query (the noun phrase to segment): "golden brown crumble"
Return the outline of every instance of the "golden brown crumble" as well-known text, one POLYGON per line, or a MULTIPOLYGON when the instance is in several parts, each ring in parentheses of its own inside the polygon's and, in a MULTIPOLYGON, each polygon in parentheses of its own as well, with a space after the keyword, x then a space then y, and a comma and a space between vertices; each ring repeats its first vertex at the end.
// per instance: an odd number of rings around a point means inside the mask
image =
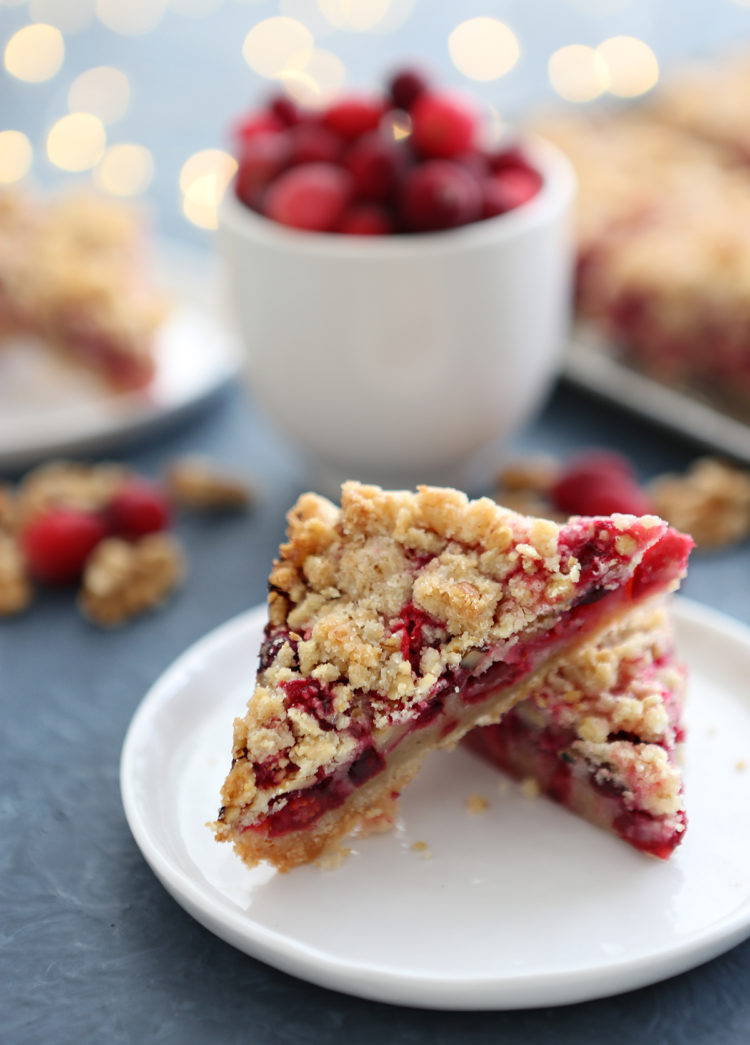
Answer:
POLYGON ((16 498, 15 491, 11 485, 6 483, 0 483, 0 531, 10 532, 15 528, 16 498))
POLYGON ((19 485, 16 494, 13 515, 14 525, 18 528, 24 525, 33 517, 53 508, 60 507, 85 511, 102 511, 135 472, 123 466, 115 464, 90 465, 66 461, 59 461, 37 467, 26 476, 19 485))
MULTIPOLYGON (((542 634, 573 603, 581 573, 579 561, 561 550, 559 527, 552 521, 525 517, 500 507, 488 498, 472 501, 459 491, 422 487, 415 493, 386 491, 352 482, 343 485, 341 509, 316 494, 304 494, 288 514, 288 541, 282 545, 269 580, 270 627, 289 628, 296 650, 287 642, 262 672, 245 716, 234 721, 233 764, 221 793, 224 810, 217 834, 226 839, 241 816, 245 824, 267 813, 271 800, 310 785, 321 771, 329 774, 350 763, 358 744, 347 728, 358 711, 358 693, 367 692, 375 732, 408 721, 414 706, 426 698, 445 669, 459 665, 466 654, 526 635, 542 634), (408 604, 442 622, 445 630, 435 643, 422 648, 416 673, 402 653, 400 636, 388 628, 408 604), (307 678, 316 680, 332 694, 332 728, 325 728, 304 706, 286 706, 284 685, 307 678), (276 785, 257 788, 253 766, 276 759, 291 771, 276 785)), ((611 540, 609 529, 597 533, 586 519, 575 524, 592 538, 611 540)), ((638 524, 657 538, 663 522, 647 516, 638 524)), ((630 516, 613 516, 619 539, 634 522, 630 516)))
POLYGON ((0 531, 0 616, 10 616, 21 612, 27 608, 33 598, 33 590, 27 574, 25 562, 15 540, 8 534, 0 531))
POLYGON ((750 474, 719 460, 707 457, 697 460, 684 476, 666 475, 658 478, 650 485, 650 493, 656 510, 674 526, 692 535, 698 545, 704 547, 718 547, 744 539, 750 534, 750 474))
POLYGON ((182 580, 184 573, 184 558, 178 542, 166 533, 147 535, 133 544, 113 537, 104 540, 94 550, 86 564, 78 602, 83 612, 91 621, 104 627, 115 627, 136 615, 159 606, 182 580))
POLYGON ((520 782, 519 789, 523 797, 529 800, 533 800, 539 797, 541 793, 541 788, 539 783, 535 778, 527 777, 520 782))
POLYGON ((625 805, 632 808, 636 805, 656 817, 668 816, 678 812, 683 808, 682 782, 679 768, 671 762, 667 751, 658 744, 634 744, 629 741, 613 741, 597 743, 580 740, 573 743, 572 750, 583 757, 592 768, 595 780, 600 784, 613 784, 623 792, 625 805))
POLYGON ((489 802, 486 797, 476 793, 469 796, 466 802, 468 812, 474 815, 478 815, 487 811, 489 807, 489 802))
POLYGON ((167 483, 169 491, 177 504, 183 507, 199 511, 226 511, 244 508, 253 500, 253 492, 248 482, 221 470, 211 461, 203 457, 192 456, 174 460, 167 473, 167 483))

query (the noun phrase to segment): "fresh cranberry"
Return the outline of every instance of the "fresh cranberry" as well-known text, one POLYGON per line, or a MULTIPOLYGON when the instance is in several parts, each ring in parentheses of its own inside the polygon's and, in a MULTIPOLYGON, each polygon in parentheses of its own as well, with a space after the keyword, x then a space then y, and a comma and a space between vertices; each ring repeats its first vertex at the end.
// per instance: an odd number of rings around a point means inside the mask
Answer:
POLYGON ((409 110, 418 97, 426 91, 428 87, 427 79, 418 71, 411 69, 404 69, 394 75, 389 84, 389 93, 394 104, 398 109, 409 110))
POLYGON ((423 93, 417 99, 411 109, 412 125, 411 141, 416 149, 425 156, 433 158, 452 158, 472 150, 477 130, 476 114, 464 103, 453 96, 439 93, 423 93))
POLYGON ((164 529, 168 526, 170 519, 170 511, 168 501, 164 493, 155 485, 143 479, 130 479, 109 503, 106 514, 111 531, 120 536, 132 539, 164 529))
POLYGON ((283 130, 285 125, 277 116, 269 112, 253 112, 237 121, 232 128, 232 136, 240 145, 260 133, 275 132, 283 130))
POLYGON ((282 224, 296 228, 314 231, 332 231, 339 223, 352 196, 351 176, 344 170, 331 164, 321 163, 309 163, 287 170, 269 187, 265 199, 265 212, 268 217, 282 224))
POLYGON ((507 147, 494 150, 487 154, 487 159, 491 170, 496 172, 510 167, 515 168, 525 168, 530 169, 530 165, 524 153, 518 145, 505 146, 507 147))
POLYGON ((30 573, 39 581, 54 584, 74 582, 80 577, 86 560, 94 548, 107 534, 107 529, 103 520, 94 513, 71 509, 55 508, 33 519, 20 534, 20 542, 27 561, 30 573))
POLYGON ((405 165, 405 151, 396 143, 388 140, 375 131, 359 138, 350 149, 346 157, 345 164, 353 178, 356 192, 359 197, 365 200, 381 202, 392 196, 405 165))
POLYGON ((258 133, 244 143, 240 155, 236 183, 236 192, 238 197, 252 207, 257 200, 257 190, 264 187, 278 175, 288 164, 291 153, 290 137, 285 133, 263 131, 258 133))
POLYGON ((598 452, 582 456, 571 463, 558 479, 551 491, 552 500, 561 511, 584 515, 608 515, 615 512, 638 515, 648 514, 653 508, 644 491, 638 485, 632 466, 627 459, 617 454, 605 452, 598 452))
POLYGON ((293 101, 289 98, 283 95, 277 95, 270 100, 268 108, 271 114, 285 127, 291 127, 296 125, 300 122, 301 116, 299 110, 293 101))
POLYGON ((319 123, 313 122, 304 122, 299 124, 289 132, 291 141, 291 163, 295 165, 318 162, 331 163, 338 163, 343 155, 345 146, 341 137, 319 123))
POLYGON ((337 232, 352 235, 386 235, 394 232, 394 224, 387 210, 378 204, 369 204, 365 203, 354 205, 347 210, 336 228, 337 232))
POLYGON ((384 106, 381 100, 361 97, 349 97, 333 104, 323 115, 323 123, 327 128, 348 141, 352 141, 364 134, 377 128, 384 113, 384 106))
POLYGON ((483 181, 490 173, 490 167, 487 159, 484 154, 477 152, 468 152, 454 158, 453 162, 455 162, 466 168, 479 182, 483 181))
POLYGON ((496 173, 485 179, 482 186, 483 202, 483 217, 487 218, 503 214, 525 203, 536 195, 541 185, 541 178, 537 172, 527 168, 510 167, 496 173))
POLYGON ((463 167, 450 161, 436 160, 411 169, 404 180, 401 199, 401 208, 405 223, 412 231, 431 231, 456 227, 473 221, 480 217, 482 204, 481 188, 475 178, 463 167))

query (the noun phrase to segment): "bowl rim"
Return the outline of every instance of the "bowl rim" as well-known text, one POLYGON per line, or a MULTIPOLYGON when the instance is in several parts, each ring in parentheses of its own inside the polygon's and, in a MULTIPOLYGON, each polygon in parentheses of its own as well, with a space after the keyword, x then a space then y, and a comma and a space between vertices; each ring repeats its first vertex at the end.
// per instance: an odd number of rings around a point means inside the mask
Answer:
POLYGON ((543 178, 542 188, 532 199, 507 213, 451 229, 432 232, 384 235, 367 237, 293 229, 282 225, 251 210, 238 199, 234 191, 234 178, 228 186, 218 211, 220 232, 229 232, 244 239, 291 250, 343 259, 409 256, 466 248, 515 239, 557 216, 573 203, 577 186, 577 178, 572 164, 562 151, 550 142, 540 137, 528 135, 523 137, 523 145, 543 178))

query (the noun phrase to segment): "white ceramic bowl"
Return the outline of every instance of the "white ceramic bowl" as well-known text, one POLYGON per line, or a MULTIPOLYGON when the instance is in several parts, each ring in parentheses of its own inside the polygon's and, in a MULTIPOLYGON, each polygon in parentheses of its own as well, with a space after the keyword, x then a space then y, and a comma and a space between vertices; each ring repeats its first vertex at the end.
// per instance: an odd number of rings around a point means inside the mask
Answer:
POLYGON ((411 486, 419 482, 467 485, 467 476, 480 451, 508 439, 538 408, 556 373, 569 319, 572 254, 569 220, 576 182, 567 160, 548 143, 534 141, 528 150, 545 183, 535 198, 511 213, 445 232, 370 238, 296 231, 279 225, 250 211, 229 191, 221 208, 219 238, 230 302, 245 345, 248 374, 255 394, 315 466, 317 483, 332 487, 346 477, 394 486, 411 486))

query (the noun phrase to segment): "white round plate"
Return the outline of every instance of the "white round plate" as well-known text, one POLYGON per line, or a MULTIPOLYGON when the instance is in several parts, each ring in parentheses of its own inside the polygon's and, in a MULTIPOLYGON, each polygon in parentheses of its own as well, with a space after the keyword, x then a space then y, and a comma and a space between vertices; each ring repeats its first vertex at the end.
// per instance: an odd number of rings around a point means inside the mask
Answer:
POLYGON ((121 787, 128 823, 147 861, 176 900, 208 929, 244 952, 313 983, 375 1000, 433 1008, 504 1009, 573 1003, 644 986, 702 963, 750 936, 750 652, 750 629, 696 604, 680 599, 675 605, 680 647, 691 671, 685 775, 690 825, 683 843, 667 863, 649 858, 545 799, 530 800, 492 768, 464 750, 433 754, 403 797, 401 818, 395 832, 358 841, 349 858, 333 871, 307 866, 282 875, 267 867, 248 870, 229 846, 216 844, 206 823, 217 814, 219 789, 228 767, 233 716, 242 712, 253 681, 266 610, 263 606, 226 623, 183 654, 151 689, 133 719, 122 750, 121 787), (471 815, 466 802, 475 793, 489 799, 487 812, 471 815))
POLYGON ((51 456, 72 452, 95 452, 116 447, 131 438, 164 427, 199 406, 238 373, 241 355, 235 340, 220 322, 210 263, 202 254, 174 245, 163 244, 158 248, 157 277, 172 301, 172 309, 155 336, 156 375, 145 390, 115 395, 82 368, 68 365, 32 339, 16 338, 5 340, 0 351, 0 469, 24 468, 51 456))

